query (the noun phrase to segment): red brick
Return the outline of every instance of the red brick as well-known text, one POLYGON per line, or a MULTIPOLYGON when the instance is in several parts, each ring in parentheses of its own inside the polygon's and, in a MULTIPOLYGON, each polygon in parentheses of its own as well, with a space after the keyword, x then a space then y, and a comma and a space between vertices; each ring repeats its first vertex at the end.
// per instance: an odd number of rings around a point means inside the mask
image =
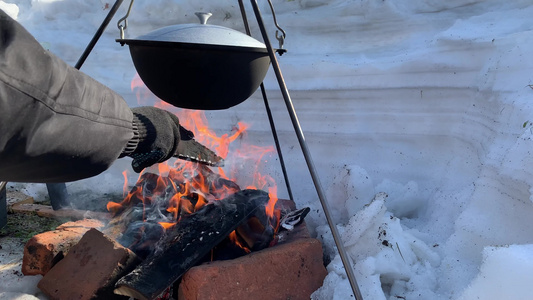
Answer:
POLYGON ((232 260, 212 262, 191 268, 183 277, 178 291, 180 300, 217 300, 252 299, 256 300, 287 299, 295 300, 302 299, 308 300, 313 292, 321 286, 327 273, 323 263, 323 255, 321 243, 317 239, 307 238, 301 238, 294 241, 272 247, 232 260))
POLYGON ((90 229, 82 238, 79 243, 72 247, 68 254, 47 273, 39 283, 38 286, 51 300, 58 299, 70 300, 75 299, 81 300, 86 299, 111 299, 118 297, 112 293, 114 285, 119 278, 131 270, 140 262, 136 255, 128 249, 123 247, 96 229, 90 229))
POLYGON ((90 228, 102 228, 105 224, 98 220, 86 219, 80 221, 64 223, 56 228, 56 230, 43 233, 34 236, 27 242, 24 248, 24 253, 21 273, 25 275, 44 275, 59 261, 65 256, 71 247, 75 245, 90 228))
POLYGON ((84 220, 73 221, 64 223, 60 225, 55 229, 58 230, 67 230, 74 231, 78 229, 78 228, 82 228, 87 229, 84 233, 89 229, 92 228, 100 229, 104 227, 105 226, 104 222, 101 221, 96 219, 82 219, 84 220))

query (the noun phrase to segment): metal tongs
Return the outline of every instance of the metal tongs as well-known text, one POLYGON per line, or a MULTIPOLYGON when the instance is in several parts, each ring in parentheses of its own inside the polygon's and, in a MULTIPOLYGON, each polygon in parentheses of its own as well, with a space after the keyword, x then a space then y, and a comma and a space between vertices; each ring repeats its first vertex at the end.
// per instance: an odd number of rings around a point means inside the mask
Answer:
POLYGON ((199 163, 210 166, 224 166, 224 159, 219 156, 214 152, 194 139, 194 134, 180 125, 180 136, 181 138, 174 156, 180 159, 191 161, 199 163))

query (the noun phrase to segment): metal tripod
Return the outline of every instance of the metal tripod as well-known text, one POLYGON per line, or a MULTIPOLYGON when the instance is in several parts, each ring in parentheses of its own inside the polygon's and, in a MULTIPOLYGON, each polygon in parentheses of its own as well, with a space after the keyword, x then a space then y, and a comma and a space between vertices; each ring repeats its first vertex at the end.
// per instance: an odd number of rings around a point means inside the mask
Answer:
MULTIPOLYGON (((261 33, 269 54, 273 68, 289 114, 311 176, 320 201, 339 253, 342 262, 356 300, 361 300, 363 299, 360 291, 351 265, 340 236, 337 229, 330 212, 330 208, 321 184, 308 147, 288 90, 281 72, 280 66, 269 38, 256 0, 251 0, 251 2, 261 33)), ((250 32, 242 0, 239 0, 240 7, 247 33, 250 32)), ((268 103, 263 86, 261 86, 266 105, 268 103)), ((269 110, 268 105, 266 107, 271 124, 273 124, 269 110)), ((285 167, 282 159, 280 159, 284 171, 285 167)), ((279 154, 281 154, 279 145, 277 145, 279 154)), ((275 131, 274 126, 271 130, 275 131)), ((286 176, 285 181, 289 180, 286 176)), ((277 138, 275 138, 277 144, 277 138)))

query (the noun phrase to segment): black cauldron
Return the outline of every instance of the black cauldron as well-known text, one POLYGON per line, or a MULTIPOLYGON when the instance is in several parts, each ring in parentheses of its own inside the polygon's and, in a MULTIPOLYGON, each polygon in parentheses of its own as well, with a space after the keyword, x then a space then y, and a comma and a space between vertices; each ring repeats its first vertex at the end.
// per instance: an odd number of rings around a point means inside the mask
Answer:
POLYGON ((164 27, 134 39, 116 39, 119 43, 128 45, 136 69, 140 77, 148 88, 160 99, 175 106, 183 108, 209 110, 224 109, 237 105, 251 96, 257 89, 266 75, 270 64, 269 54, 264 44, 245 34, 232 29, 220 26, 206 24, 207 20, 211 14, 197 13, 201 20, 201 24, 183 24, 164 27))

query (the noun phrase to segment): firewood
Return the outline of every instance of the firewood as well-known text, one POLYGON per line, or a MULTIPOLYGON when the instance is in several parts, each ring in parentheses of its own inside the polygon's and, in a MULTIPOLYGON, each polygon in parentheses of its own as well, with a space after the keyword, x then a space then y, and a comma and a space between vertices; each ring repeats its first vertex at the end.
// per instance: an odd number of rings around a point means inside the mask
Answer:
POLYGON ((154 253, 149 256, 133 271, 119 280, 116 285, 115 293, 139 299, 154 299, 184 274, 189 269, 198 263, 214 246, 218 244, 234 230, 253 215, 257 208, 263 209, 269 199, 268 193, 260 190, 242 190, 222 200, 216 201, 203 207, 195 213, 182 217, 179 223, 166 231, 164 236, 158 244, 154 253))

